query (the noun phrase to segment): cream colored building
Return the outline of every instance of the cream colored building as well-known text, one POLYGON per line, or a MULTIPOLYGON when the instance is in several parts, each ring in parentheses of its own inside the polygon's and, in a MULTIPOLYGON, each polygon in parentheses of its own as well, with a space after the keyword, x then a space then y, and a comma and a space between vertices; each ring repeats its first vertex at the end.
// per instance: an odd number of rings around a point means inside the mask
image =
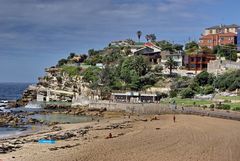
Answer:
POLYGON ((220 24, 222 25, 213 26, 205 29, 204 33, 202 34, 205 35, 213 34, 226 33, 232 33, 237 34, 237 29, 238 31, 239 26, 235 24, 229 25, 224 25, 220 24))

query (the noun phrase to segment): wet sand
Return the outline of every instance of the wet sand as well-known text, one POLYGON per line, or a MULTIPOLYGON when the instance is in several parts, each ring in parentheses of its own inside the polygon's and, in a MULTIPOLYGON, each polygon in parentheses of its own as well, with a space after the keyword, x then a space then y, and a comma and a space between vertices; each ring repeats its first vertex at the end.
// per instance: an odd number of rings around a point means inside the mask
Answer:
MULTIPOLYGON (((117 118, 110 118, 102 120, 99 123, 97 122, 63 125, 63 131, 88 126, 94 127, 83 137, 74 137, 70 139, 59 141, 55 144, 50 145, 44 144, 40 144, 33 142, 24 144, 22 148, 14 152, 6 154, 0 154, 0 158, 4 161, 147 161, 145 160, 154 161, 240 161, 240 121, 227 120, 223 119, 206 117, 187 115, 176 115, 176 123, 173 122, 173 115, 158 115, 159 120, 150 121, 151 116, 137 116, 129 118, 125 117, 117 118), (107 129, 108 125, 113 125, 115 122, 124 125, 113 129, 107 129), (109 135, 110 132, 114 138, 106 139, 109 135), (58 149, 52 151, 49 149, 58 147, 58 149), (145 120, 147 117, 148 121, 145 120)), ((30 137, 39 137, 44 134, 38 134, 30 137)))

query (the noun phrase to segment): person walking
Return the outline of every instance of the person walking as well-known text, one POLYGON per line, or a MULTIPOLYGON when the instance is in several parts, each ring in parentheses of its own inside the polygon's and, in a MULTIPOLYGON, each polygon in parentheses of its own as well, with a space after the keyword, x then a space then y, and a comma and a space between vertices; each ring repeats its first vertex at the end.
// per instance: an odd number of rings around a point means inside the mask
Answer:
POLYGON ((176 121, 176 116, 174 114, 173 119, 174 124, 176 121))

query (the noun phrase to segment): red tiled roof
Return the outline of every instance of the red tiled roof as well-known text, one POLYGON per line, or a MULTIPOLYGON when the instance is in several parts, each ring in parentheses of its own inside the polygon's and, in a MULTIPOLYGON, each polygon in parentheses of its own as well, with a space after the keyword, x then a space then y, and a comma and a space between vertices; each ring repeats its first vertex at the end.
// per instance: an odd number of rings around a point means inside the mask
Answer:
POLYGON ((143 45, 145 46, 149 46, 150 47, 155 46, 153 43, 149 42, 148 42, 143 45))

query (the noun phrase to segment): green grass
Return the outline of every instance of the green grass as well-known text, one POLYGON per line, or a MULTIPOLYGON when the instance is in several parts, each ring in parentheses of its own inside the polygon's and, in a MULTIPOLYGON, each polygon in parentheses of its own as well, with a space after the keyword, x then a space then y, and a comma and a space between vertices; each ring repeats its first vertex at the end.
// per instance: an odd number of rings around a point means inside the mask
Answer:
MULTIPOLYGON (((165 98, 167 99, 162 99, 160 103, 165 104, 169 104, 169 102, 172 103, 175 99, 176 104, 179 106, 194 106, 194 102, 195 102, 195 106, 204 105, 208 106, 212 104, 216 104, 212 101, 210 100, 199 100, 189 99, 173 98, 165 98)), ((236 111, 240 111, 240 103, 225 103, 223 104, 230 105, 230 109, 236 111)), ((237 97, 240 97, 238 96, 234 98, 237 99, 237 97)))
POLYGON ((215 99, 219 99, 228 100, 240 100, 240 96, 216 96, 215 99))
POLYGON ((185 106, 192 106, 194 105, 194 101, 196 106, 201 105, 209 105, 213 103, 211 100, 199 100, 189 99, 173 98, 168 98, 163 100, 162 99, 161 103, 166 104, 168 104, 170 101, 172 104, 173 100, 175 100, 176 104, 182 106, 182 105, 185 106))
POLYGON ((79 74, 80 68, 75 66, 63 66, 61 67, 63 71, 64 72, 65 72, 71 76, 74 76, 79 74))

